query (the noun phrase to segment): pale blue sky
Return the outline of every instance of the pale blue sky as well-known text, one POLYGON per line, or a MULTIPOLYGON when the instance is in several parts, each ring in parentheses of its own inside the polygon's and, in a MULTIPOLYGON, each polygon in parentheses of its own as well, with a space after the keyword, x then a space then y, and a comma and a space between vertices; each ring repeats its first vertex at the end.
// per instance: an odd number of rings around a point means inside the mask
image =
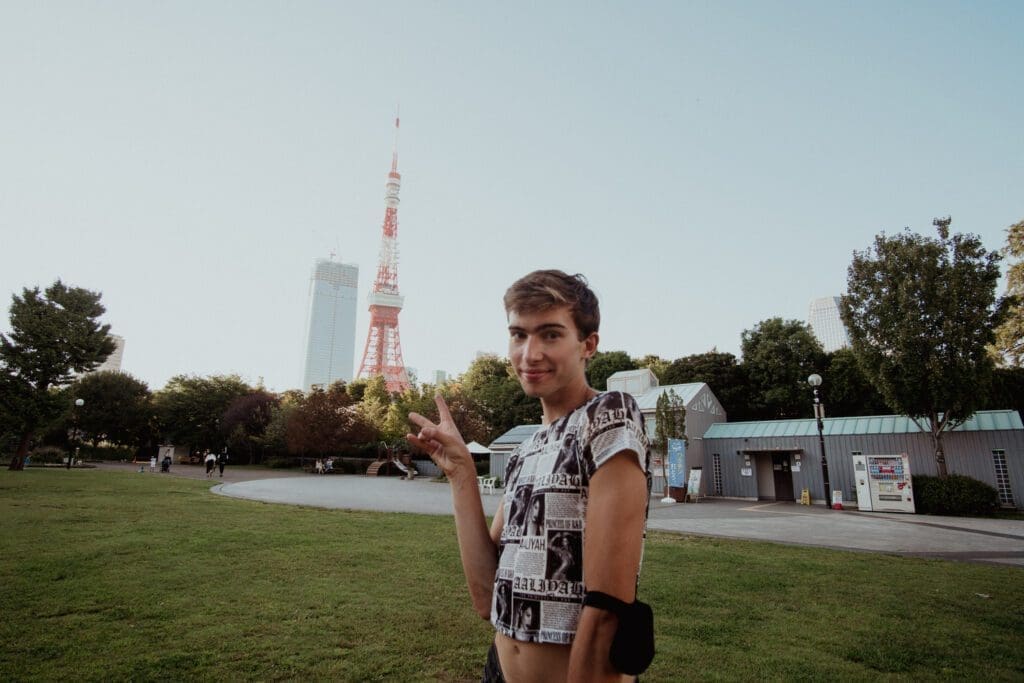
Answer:
MULTIPOLYGON (((633 3, 561 2, 6 2, 0 13, 0 296, 56 279, 102 291, 109 324, 127 340, 123 368, 158 389, 175 373, 236 373, 277 390, 300 386, 309 274, 314 260, 336 249, 342 261, 359 263, 362 302, 375 276, 395 103, 401 103, 400 287, 407 300, 400 319, 405 360, 426 379, 435 369, 462 372, 479 350, 504 352, 507 339, 500 295, 512 280, 534 268, 555 267, 586 273, 603 301, 602 349, 673 358, 714 348, 739 353, 740 332, 771 316, 805 319, 811 298, 843 293, 851 252, 905 226, 930 234, 932 217, 952 214, 954 230, 977 232, 991 249, 1003 246, 1006 227, 1024 217, 1024 4, 1017 2, 647 2, 633 3)), ((361 302, 355 363, 360 360, 369 315, 361 302)))

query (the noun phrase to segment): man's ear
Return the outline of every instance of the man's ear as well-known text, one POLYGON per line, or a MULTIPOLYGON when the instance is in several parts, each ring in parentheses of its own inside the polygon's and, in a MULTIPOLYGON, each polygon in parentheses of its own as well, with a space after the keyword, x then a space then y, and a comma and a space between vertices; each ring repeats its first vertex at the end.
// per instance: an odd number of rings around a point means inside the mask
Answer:
POLYGON ((597 332, 593 332, 583 340, 584 344, 584 351, 583 356, 584 360, 589 360, 597 351, 599 340, 599 335, 597 332))

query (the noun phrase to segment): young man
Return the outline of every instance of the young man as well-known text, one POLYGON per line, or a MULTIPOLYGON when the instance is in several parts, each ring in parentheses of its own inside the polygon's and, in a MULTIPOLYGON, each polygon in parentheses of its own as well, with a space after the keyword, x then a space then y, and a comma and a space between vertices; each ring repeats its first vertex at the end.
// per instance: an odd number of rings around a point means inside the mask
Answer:
POLYGON ((440 418, 437 424, 413 412, 409 417, 421 430, 407 439, 429 454, 450 480, 463 569, 477 613, 494 624, 496 630, 483 681, 629 681, 611 666, 608 653, 619 621, 614 613, 583 604, 585 591, 600 591, 626 602, 633 602, 642 553, 649 487, 649 445, 639 407, 631 396, 618 392, 598 393, 586 383, 585 365, 597 350, 600 317, 597 299, 582 276, 550 270, 534 272, 513 283, 503 299, 509 321, 509 358, 525 394, 540 399, 543 412, 542 428, 514 451, 507 466, 505 495, 488 530, 477 483, 473 460, 441 396, 436 397, 440 418))

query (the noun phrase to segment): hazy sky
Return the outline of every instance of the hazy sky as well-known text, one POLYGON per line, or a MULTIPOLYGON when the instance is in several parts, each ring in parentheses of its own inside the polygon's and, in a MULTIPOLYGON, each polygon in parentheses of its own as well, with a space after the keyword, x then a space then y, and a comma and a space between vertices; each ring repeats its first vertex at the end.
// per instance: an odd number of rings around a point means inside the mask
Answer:
MULTIPOLYGON (((0 297, 57 279, 102 292, 112 330, 126 339, 123 369, 158 389, 175 373, 235 373, 279 391, 300 386, 310 272, 315 259, 336 250, 340 260, 359 264, 362 303, 375 275, 395 105, 401 103, 400 287, 406 298, 400 321, 404 358, 425 380, 437 369, 461 373, 479 350, 505 353, 507 335, 500 296, 515 278, 538 267, 586 273, 602 301, 602 349, 672 358, 716 348, 739 354, 740 332, 771 316, 805 319, 811 298, 842 293, 852 252, 906 226, 933 235, 932 217, 952 214, 954 230, 979 233, 990 250, 1004 246, 1006 227, 1024 217, 1024 2, 363 2, 44 2, 0 1, 0 297)), ((370 317, 361 302, 354 362, 360 359, 370 317)))

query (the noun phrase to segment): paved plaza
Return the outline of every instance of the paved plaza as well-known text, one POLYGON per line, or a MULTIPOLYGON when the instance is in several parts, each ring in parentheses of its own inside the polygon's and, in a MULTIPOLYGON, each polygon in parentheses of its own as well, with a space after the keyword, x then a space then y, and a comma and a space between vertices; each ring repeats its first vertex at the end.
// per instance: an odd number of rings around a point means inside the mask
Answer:
MULTIPOLYGON (((1017 565, 1024 568, 1024 521, 862 512, 854 510, 832 511, 820 506, 808 507, 797 504, 713 499, 705 499, 698 503, 662 505, 653 495, 648 528, 660 531, 862 551, 1017 565)), ((447 515, 453 514, 449 485, 424 478, 409 481, 396 478, 347 475, 316 476, 304 473, 228 466, 223 482, 218 479, 212 490, 220 495, 266 502, 328 508, 447 515)), ((201 466, 175 465, 170 475, 206 478, 201 466)), ((483 496, 485 512, 492 515, 501 501, 501 491, 483 496)), ((126 468, 118 465, 104 465, 108 468, 126 468)))

